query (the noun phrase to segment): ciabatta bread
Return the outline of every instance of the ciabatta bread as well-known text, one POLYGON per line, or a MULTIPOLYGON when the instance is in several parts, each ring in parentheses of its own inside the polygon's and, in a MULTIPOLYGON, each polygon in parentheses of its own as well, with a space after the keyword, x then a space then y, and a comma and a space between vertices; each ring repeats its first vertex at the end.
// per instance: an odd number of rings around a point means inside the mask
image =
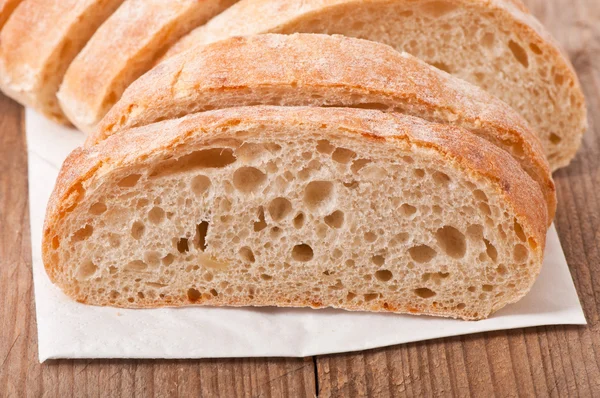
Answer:
POLYGON ((435 66, 483 88, 518 110, 539 134, 552 169, 567 165, 575 154, 587 125, 586 111, 583 94, 575 72, 550 35, 519 1, 503 0, 327 0, 290 1, 286 0, 243 0, 179 42, 167 55, 175 54, 193 46, 209 43, 229 37, 271 32, 278 33, 302 32, 340 34, 383 42, 399 50, 406 51, 435 66))
POLYGON ((0 33, 0 89, 6 94, 22 104, 32 107, 54 121, 62 123, 68 123, 58 103, 56 93, 68 66, 103 21, 121 4, 123 0, 26 0, 17 7, 0 33))
POLYGON ((351 310, 387 311, 479 319, 522 297, 531 287, 539 271, 544 250, 547 214, 543 196, 538 186, 505 151, 458 127, 432 123, 418 118, 373 110, 340 108, 255 106, 205 112, 145 126, 110 138, 93 147, 75 151, 64 165, 49 203, 44 230, 43 257, 48 274, 69 296, 83 303, 138 308, 191 305, 336 307, 351 310))
POLYGON ((19 4, 23 0, 0 0, 0 31, 14 10, 19 4))
POLYGON ((438 122, 460 126, 473 132, 510 153, 540 186, 546 198, 551 223, 556 207, 555 189, 550 170, 537 137, 520 115, 507 105, 478 88, 428 65, 412 56, 400 53, 388 46, 374 42, 346 37, 311 34, 278 35, 271 34, 226 40, 193 50, 170 59, 134 82, 89 137, 87 145, 92 145, 121 130, 206 110, 257 104, 295 106, 303 105, 369 108, 399 112, 438 122))
POLYGON ((128 85, 151 67, 158 57, 162 55, 167 48, 179 38, 235 2, 237 0, 126 0, 121 8, 109 18, 96 33, 68 69, 58 95, 62 108, 72 123, 81 130, 89 132, 119 98, 128 85))

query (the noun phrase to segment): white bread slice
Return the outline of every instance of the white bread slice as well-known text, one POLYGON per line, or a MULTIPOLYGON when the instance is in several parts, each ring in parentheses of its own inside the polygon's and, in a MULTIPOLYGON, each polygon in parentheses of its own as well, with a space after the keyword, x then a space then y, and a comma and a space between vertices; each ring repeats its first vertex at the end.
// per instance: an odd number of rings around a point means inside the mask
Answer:
POLYGON ((4 25, 16 7, 20 4, 22 0, 0 0, 0 31, 4 25))
POLYGON ((56 122, 68 123, 58 104, 56 93, 68 66, 101 23, 121 4, 123 0, 25 0, 16 8, 0 33, 0 89, 7 95, 24 105, 30 106, 56 122))
POLYGON ((43 259, 50 278, 67 294, 82 303, 137 308, 190 305, 338 307, 350 310, 385 311, 480 319, 525 295, 540 271, 545 240, 547 214, 541 189, 505 151, 458 127, 432 123, 409 116, 372 110, 340 108, 254 106, 205 112, 145 126, 110 138, 91 148, 75 150, 64 164, 48 206, 43 239, 43 259))
POLYGON ((126 0, 123 4, 98 30, 68 69, 58 95, 62 109, 74 125, 83 131, 89 132, 119 98, 127 86, 150 68, 169 46, 182 36, 233 4, 237 0, 126 0))
POLYGON ((584 97, 573 67, 550 35, 519 1, 495 0, 310 0, 298 1, 276 0, 242 0, 231 8, 180 41, 167 55, 174 54, 200 44, 205 44, 229 37, 271 32, 276 33, 302 32, 340 34, 383 42, 399 50, 408 52, 435 66, 483 88, 516 108, 539 134, 552 169, 567 165, 579 147, 582 135, 588 126, 584 97))
POLYGON ((121 130, 206 110, 258 104, 294 106, 306 105, 369 108, 399 112, 420 117, 427 120, 460 126, 473 132, 510 153, 539 185, 547 200, 550 224, 553 219, 556 207, 555 189, 550 170, 538 138, 518 113, 504 103, 480 89, 428 65, 405 53, 399 53, 388 46, 374 42, 340 36, 309 34, 280 35, 269 34, 226 40, 175 56, 141 77, 128 88, 121 99, 101 122, 95 132, 88 137, 87 145, 92 145, 121 130))

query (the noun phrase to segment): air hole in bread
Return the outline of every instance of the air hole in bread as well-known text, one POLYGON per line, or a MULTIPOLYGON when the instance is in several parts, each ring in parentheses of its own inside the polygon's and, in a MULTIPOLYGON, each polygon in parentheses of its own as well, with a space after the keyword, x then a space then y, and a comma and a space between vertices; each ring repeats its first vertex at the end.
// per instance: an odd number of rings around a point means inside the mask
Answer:
POLYGON ((527 52, 523 47, 511 39, 508 44, 509 48, 516 60, 526 68, 530 65, 529 64, 527 52))
POLYGON ((180 238, 177 242, 176 247, 177 245, 177 249, 180 253, 184 253, 189 252, 188 238, 180 238))
POLYGON ((291 202, 287 199, 282 197, 279 197, 272 200, 269 205, 268 208, 269 213, 272 219, 277 222, 281 221, 288 217, 292 210, 292 206, 291 202))
POLYGON ((98 268, 92 261, 88 260, 81 263, 81 264, 77 271, 77 279, 81 280, 85 280, 90 278, 95 274, 98 269, 98 268))
POLYGON ((251 167, 242 167, 233 172, 233 183, 236 189, 243 193, 250 194, 258 193, 265 184, 267 179, 265 174, 257 168, 251 167))
POLYGON ((270 237, 273 239, 280 237, 283 232, 284 231, 280 228, 276 226, 274 227, 272 227, 270 233, 270 237))
POLYGON ((207 176, 201 175, 196 175, 191 181, 191 189, 194 194, 199 197, 203 196, 209 189, 211 185, 211 180, 207 176))
POLYGON ((492 261, 496 261, 497 259, 497 254, 498 256, 497 250, 493 244, 488 240, 484 238, 484 242, 486 247, 486 252, 488 256, 492 261))
POLYGON ((421 5, 421 10, 426 14, 434 18, 438 18, 444 15, 449 13, 457 8, 456 5, 449 2, 443 1, 434 1, 421 5))
POLYGON ((107 206, 103 203, 101 202, 97 202, 90 206, 89 210, 90 214, 95 215, 99 215, 103 213, 107 210, 107 206))
POLYGON ((371 260, 375 265, 380 266, 384 264, 385 262, 385 257, 381 255, 374 255, 376 256, 372 256, 371 260))
POLYGON ((200 292, 197 289, 193 288, 189 288, 187 292, 187 296, 189 301, 192 302, 197 302, 199 299, 200 301, 201 296, 200 292))
POLYGON ((334 147, 328 140, 318 140, 317 142, 317 146, 316 148, 319 153, 322 153, 328 155, 332 154, 335 149, 335 145, 334 147))
POLYGON ((549 138, 551 143, 556 145, 560 143, 562 140, 562 138, 556 134, 555 133, 551 133, 549 138))
POLYGON ((392 279, 393 275, 391 271, 387 270, 379 270, 375 272, 375 278, 380 281, 385 282, 387 282, 392 279))
POLYGON ((304 213, 300 212, 295 216, 293 220, 293 224, 296 229, 299 229, 303 227, 305 220, 305 218, 304 213))
POLYGON ((344 212, 340 211, 341 210, 337 210, 332 213, 324 218, 325 223, 330 227, 333 228, 338 229, 342 227, 344 223, 344 216, 345 218, 344 212))
POLYGON ((364 238, 367 242, 371 243, 376 241, 377 240, 377 236, 374 232, 370 231, 364 233, 364 238))
POLYGON ((466 250, 466 242, 465 235, 461 232, 455 228, 451 226, 445 226, 436 232, 436 236, 438 244, 447 255, 453 258, 459 259, 464 257, 466 250))
POLYGON ((438 69, 439 69, 447 73, 452 73, 452 71, 450 67, 446 63, 440 62, 432 62, 431 65, 438 69))
POLYGON ((148 213, 148 218, 151 223, 156 224, 160 224, 165 218, 165 213, 163 209, 159 207, 153 207, 148 213))
POLYGON ((507 274, 508 271, 505 265, 501 264, 496 268, 496 271, 498 274, 503 276, 507 274))
POLYGON ((258 209, 258 221, 255 221, 254 224, 253 228, 255 232, 258 232, 262 230, 267 226, 264 215, 264 210, 262 206, 261 205, 258 209))
POLYGON ((495 40, 495 34, 492 32, 487 32, 482 36, 481 41, 482 46, 489 49, 493 47, 495 40))
POLYGON ((137 294, 138 298, 142 299, 146 298, 145 297, 144 293, 140 291, 141 292, 137 292, 137 294))
POLYGON ((349 163, 356 157, 356 153, 354 151, 344 148, 336 148, 332 154, 332 160, 339 163, 345 164, 349 163))
POLYGON ((466 306, 466 304, 464 303, 460 303, 455 307, 459 310, 461 310, 465 308, 466 306))
POLYGON ((254 263, 255 261, 255 257, 253 251, 247 246, 243 246, 245 247, 240 248, 239 253, 240 257, 245 261, 249 263, 254 263))
POLYGON ((193 240, 194 246, 199 250, 203 252, 207 249, 206 237, 208 232, 209 223, 206 221, 202 221, 201 223, 196 225, 196 233, 193 240))
POLYGON ((514 249, 514 259, 517 263, 521 263, 526 261, 528 257, 529 253, 528 249, 523 245, 521 244, 517 244, 514 249))
POLYGON ((267 150, 263 145, 254 143, 244 142, 240 147, 236 149, 235 154, 240 161, 244 163, 250 163, 255 162, 261 159, 268 154, 267 150))
POLYGON ((136 203, 136 207, 137 209, 141 209, 145 207, 149 204, 149 201, 146 199, 144 198, 140 198, 136 203))
POLYGON ((447 186, 450 181, 450 177, 444 173, 438 171, 434 173, 432 177, 434 181, 437 185, 443 186, 447 186))
POLYGON ((380 296, 379 295, 378 293, 368 293, 363 295, 365 302, 368 302, 376 299, 380 296))
POLYGON ((328 209, 334 205, 335 199, 335 191, 333 183, 329 181, 311 181, 306 187, 304 193, 304 202, 308 209, 315 212, 328 209))
POLYGON ((415 169, 414 171, 414 175, 419 178, 423 178, 425 175, 425 171, 422 169, 415 169))
POLYGON ((406 203, 405 203, 400 206, 400 213, 404 216, 408 217, 412 217, 416 213, 417 209, 416 207, 406 203))
POLYGON ((537 55, 541 55, 542 53, 542 51, 539 46, 534 43, 530 43, 529 48, 530 46, 531 51, 537 55))
POLYGON ((135 186, 138 182, 142 175, 138 174, 132 174, 120 180, 117 184, 119 187, 126 188, 130 188, 135 186))
POLYGON ((479 209, 481 213, 487 216, 491 216, 492 214, 491 208, 490 207, 487 203, 483 202, 482 202, 478 204, 478 209, 479 209))
POLYGON ((206 272, 203 276, 203 279, 208 282, 212 281, 214 279, 214 275, 210 272, 206 272))
POLYGON ((124 270, 126 271, 130 271, 137 272, 146 270, 148 266, 147 265, 146 263, 140 260, 135 260, 128 263, 124 266, 124 270))
POLYGON ((161 259, 161 261, 164 266, 168 266, 172 264, 175 258, 175 257, 173 254, 169 253, 161 259))
POLYGON ((260 276, 262 280, 269 281, 273 279, 273 277, 271 275, 267 274, 261 274, 261 276, 260 276))
POLYGON ((209 149, 195 151, 189 154, 174 160, 168 160, 157 166, 151 174, 151 177, 160 177, 179 173, 190 172, 197 169, 212 168, 223 168, 235 162, 236 158, 233 154, 233 150, 229 148, 211 148, 209 149))
POLYGON ((437 294, 432 290, 428 288, 418 288, 413 290, 413 292, 418 296, 425 299, 433 297, 437 294))
POLYGON ((76 242, 83 241, 87 239, 93 234, 93 230, 94 230, 92 226, 89 224, 75 232, 72 237, 72 242, 76 242))
POLYGON ((367 159, 357 159, 352 163, 351 168, 352 173, 356 174, 364 167, 368 164, 371 163, 371 160, 367 159))
POLYGON ((514 229, 517 236, 521 241, 525 242, 526 240, 526 236, 520 224, 515 218, 514 221, 514 229))
POLYGON ((489 284, 486 284, 482 285, 482 290, 486 292, 491 292, 493 290, 494 286, 489 284))
POLYGON ((420 245, 412 247, 408 250, 412 259, 418 263, 426 263, 432 260, 437 254, 435 250, 430 247, 426 245, 420 245))
POLYGON ((139 240, 142 236, 143 235, 145 230, 145 226, 142 222, 138 221, 137 221, 132 224, 131 231, 131 235, 134 239, 139 240))
POLYGON ((215 296, 214 297, 218 296, 218 291, 215 289, 211 289, 210 291, 211 295, 215 296))
POLYGON ((312 247, 307 244, 300 244, 295 246, 294 246, 292 250, 292 258, 297 261, 304 262, 310 261, 313 257, 314 255, 312 247))
POLYGON ((483 201, 487 202, 488 200, 487 195, 482 191, 478 189, 472 192, 476 200, 483 201))

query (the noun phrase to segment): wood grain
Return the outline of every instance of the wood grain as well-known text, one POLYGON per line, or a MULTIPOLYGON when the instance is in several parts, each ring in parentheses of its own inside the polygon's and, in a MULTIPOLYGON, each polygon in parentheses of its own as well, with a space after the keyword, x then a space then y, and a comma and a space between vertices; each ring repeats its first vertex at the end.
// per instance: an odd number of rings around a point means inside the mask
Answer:
POLYGON ((27 185, 27 163, 22 108, 0 94, 0 396, 63 397, 187 397, 191 396, 254 397, 314 396, 317 390, 322 397, 349 396, 468 396, 483 397, 544 396, 563 397, 567 396, 600 397, 600 2, 596 0, 525 0, 533 13, 541 19, 561 42, 576 68, 586 93, 590 117, 590 127, 578 156, 568 168, 555 173, 559 203, 556 225, 589 325, 585 327, 555 326, 496 332, 416 343, 361 352, 302 359, 237 359, 192 361, 188 360, 58 360, 40 365, 37 360, 35 312, 33 301, 27 185))

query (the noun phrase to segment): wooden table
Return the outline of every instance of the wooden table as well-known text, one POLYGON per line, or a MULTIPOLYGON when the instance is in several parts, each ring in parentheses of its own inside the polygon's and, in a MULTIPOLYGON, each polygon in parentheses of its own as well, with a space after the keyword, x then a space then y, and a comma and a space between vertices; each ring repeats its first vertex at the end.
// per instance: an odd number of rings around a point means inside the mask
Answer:
POLYGON ((576 158, 569 167, 555 173, 559 203, 555 222, 589 325, 585 327, 554 326, 495 332, 409 344, 363 352, 298 359, 136 360, 56 360, 40 365, 37 358, 37 342, 32 282, 30 236, 27 187, 27 159, 23 108, 3 96, 0 100, 0 396, 64 397, 135 396, 143 397, 234 396, 276 397, 283 396, 363 396, 561 396, 600 397, 600 0, 525 0, 535 15, 545 23, 566 49, 579 75, 587 97, 590 120, 590 129, 576 158))

